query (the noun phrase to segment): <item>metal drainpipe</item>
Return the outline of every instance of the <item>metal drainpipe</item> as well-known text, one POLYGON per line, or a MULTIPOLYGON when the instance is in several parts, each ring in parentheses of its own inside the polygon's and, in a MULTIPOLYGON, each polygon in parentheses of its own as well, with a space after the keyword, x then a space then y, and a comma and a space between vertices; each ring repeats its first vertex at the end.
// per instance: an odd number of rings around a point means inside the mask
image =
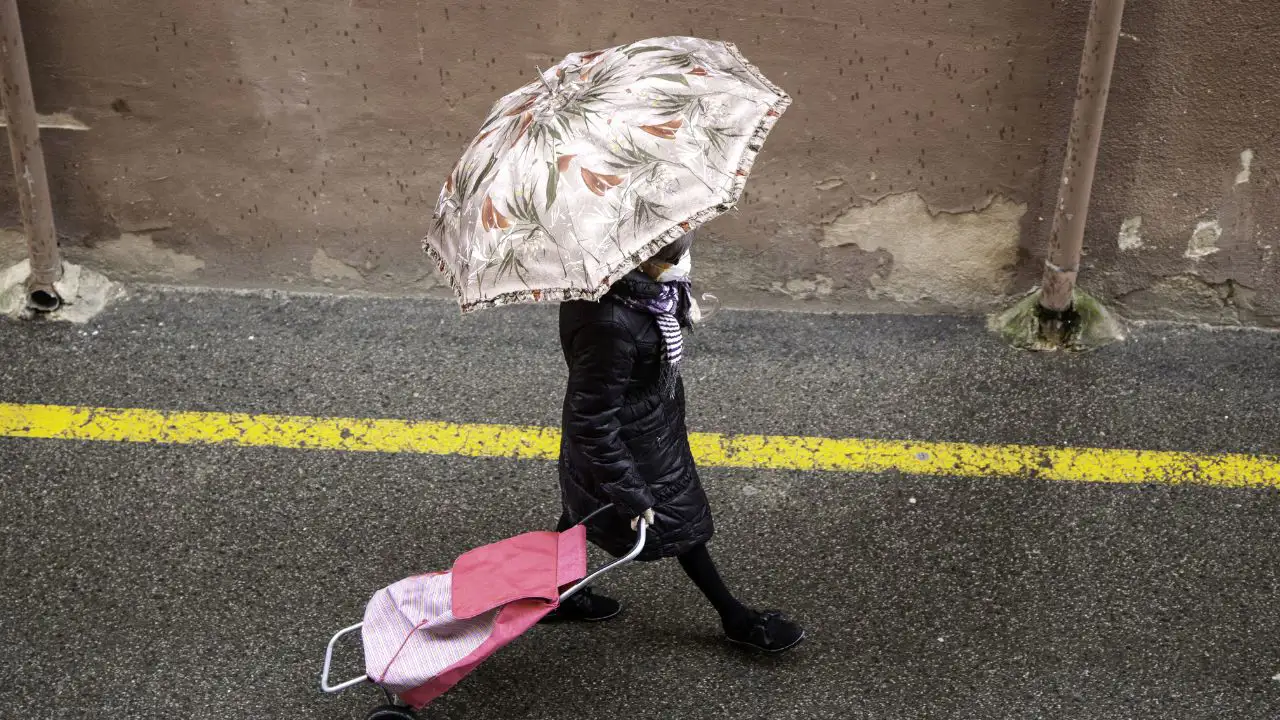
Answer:
POLYGON ((29 71, 16 0, 0 0, 0 81, 8 135, 23 222, 28 244, 31 269, 27 284, 29 306, 35 310, 47 312, 58 309, 63 301, 54 285, 61 279, 63 267, 56 237, 52 208, 29 71))
POLYGON ((1049 250, 1041 285, 1040 307, 1044 312, 1041 317, 1051 322, 1060 321, 1063 315, 1072 309, 1074 291, 1082 253, 1083 241, 1110 84, 1121 28, 1124 0, 1093 0, 1085 43, 1061 184, 1050 237, 1049 250))

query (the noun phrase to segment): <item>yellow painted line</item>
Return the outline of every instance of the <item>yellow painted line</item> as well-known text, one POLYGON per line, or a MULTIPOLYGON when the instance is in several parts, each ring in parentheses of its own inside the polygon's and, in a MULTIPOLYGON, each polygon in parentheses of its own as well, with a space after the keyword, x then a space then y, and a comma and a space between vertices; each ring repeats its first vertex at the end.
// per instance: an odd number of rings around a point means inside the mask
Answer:
MULTIPOLYGON (((1280 457, 1237 454, 1199 454, 1169 451, 1006 445, 695 433, 689 438, 699 464, 709 467, 875 473, 887 472, 954 477, 1026 477, 1073 482, 1186 484, 1226 488, 1280 488, 1280 457)), ((556 428, 421 421, 204 412, 190 412, 0 403, 0 437, 190 445, 219 445, 384 453, 405 453, 541 460, 556 459, 561 435, 556 428)))

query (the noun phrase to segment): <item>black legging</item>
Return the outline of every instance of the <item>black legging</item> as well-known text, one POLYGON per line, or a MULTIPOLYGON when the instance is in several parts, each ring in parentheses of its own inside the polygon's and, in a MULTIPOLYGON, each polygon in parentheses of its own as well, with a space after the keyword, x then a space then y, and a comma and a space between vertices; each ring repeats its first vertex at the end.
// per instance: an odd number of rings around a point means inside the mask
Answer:
POLYGON ((718 612, 725 628, 737 627, 750 620, 750 612, 728 589, 722 579, 706 545, 701 544, 677 557, 678 561, 685 572, 718 612))
MULTIPOLYGON (((750 620, 750 611, 732 594, 723 581, 706 545, 701 544, 676 557, 684 571, 720 615, 723 625, 727 628, 737 627, 750 620)), ((563 532, 574 525, 567 515, 562 515, 557 528, 557 532, 563 532)))

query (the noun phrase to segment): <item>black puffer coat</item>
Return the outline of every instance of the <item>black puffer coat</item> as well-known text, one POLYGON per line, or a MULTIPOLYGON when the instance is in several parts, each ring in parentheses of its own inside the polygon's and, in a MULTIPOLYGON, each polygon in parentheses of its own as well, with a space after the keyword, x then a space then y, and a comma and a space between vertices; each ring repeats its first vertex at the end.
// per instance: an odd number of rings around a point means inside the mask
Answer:
POLYGON ((614 556, 623 555, 634 546, 635 533, 630 529, 630 520, 651 507, 657 516, 641 561, 678 555, 711 539, 714 530, 710 508, 699 478, 687 437, 684 385, 677 380, 674 393, 664 392, 662 378, 662 338, 654 316, 616 302, 617 295, 625 292, 637 297, 657 294, 660 286, 640 273, 632 273, 615 285, 610 295, 600 302, 565 302, 560 307, 560 336, 570 375, 563 410, 563 435, 559 467, 563 506, 568 519, 575 522, 608 503, 618 507, 589 523, 590 540, 614 556))

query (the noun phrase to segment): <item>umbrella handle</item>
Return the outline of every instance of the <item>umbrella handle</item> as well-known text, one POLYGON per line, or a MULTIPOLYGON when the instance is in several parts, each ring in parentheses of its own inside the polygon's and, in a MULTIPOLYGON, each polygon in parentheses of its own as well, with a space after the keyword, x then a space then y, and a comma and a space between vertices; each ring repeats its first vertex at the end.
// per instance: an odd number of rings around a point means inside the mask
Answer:
POLYGON ((722 308, 722 303, 715 294, 703 293, 699 299, 699 310, 700 316, 698 322, 701 323, 715 316, 722 308), (703 304, 709 304, 710 309, 705 308, 703 304))

